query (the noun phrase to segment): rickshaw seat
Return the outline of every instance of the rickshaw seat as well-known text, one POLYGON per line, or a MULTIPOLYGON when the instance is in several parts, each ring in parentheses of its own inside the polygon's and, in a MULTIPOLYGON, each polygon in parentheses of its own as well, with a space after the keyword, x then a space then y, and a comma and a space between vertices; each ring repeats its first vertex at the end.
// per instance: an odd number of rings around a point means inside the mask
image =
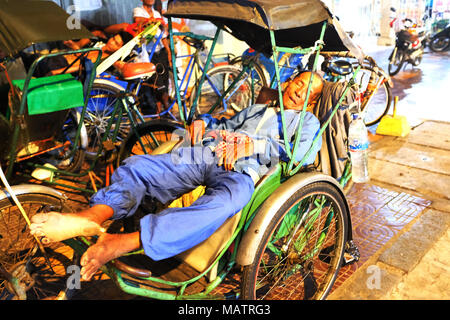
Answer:
MULTIPOLYGON (((229 218, 207 239, 201 243, 177 255, 176 258, 181 261, 189 265, 199 272, 203 272, 212 264, 219 254, 224 248, 226 244, 232 236, 240 220, 241 215, 241 211, 229 218)), ((191 205, 197 199, 205 193, 205 186, 200 186, 190 192, 185 194, 171 203, 168 207, 186 207, 191 205)), ((167 141, 154 150, 153 150, 152 154, 159 154, 168 152, 179 142, 173 141, 167 141)), ((216 277, 217 273, 217 264, 207 275, 211 282, 216 277)))
MULTIPOLYGON (((229 218, 207 239, 201 243, 177 255, 176 258, 189 265, 199 272, 203 272, 205 270, 212 264, 219 254, 224 248, 226 244, 232 236, 240 220, 241 215, 241 211, 229 218)), ((193 202, 204 193, 205 187, 201 186, 191 192, 182 196, 181 204, 182 203, 184 207, 193 202)), ((216 277, 217 273, 217 264, 207 275, 211 282, 216 277)), ((179 199, 176 199, 169 207, 180 205, 179 199)))
MULTIPOLYGON (((206 240, 190 249, 183 252, 175 257, 186 263, 198 271, 201 272, 205 271, 214 261, 226 245, 233 235, 241 219, 242 210, 237 213, 228 219, 206 240)), ((198 188, 174 201, 170 206, 178 207, 179 206, 188 206, 201 196, 205 190, 204 186, 197 187, 198 188)), ((255 181, 255 187, 262 183, 274 173, 278 170, 276 166, 270 170, 262 177, 257 181, 255 181)), ((210 281, 214 280, 217 275, 218 263, 206 274, 210 281)))
POLYGON ((123 66, 122 71, 122 73, 124 80, 132 80, 141 78, 146 77, 150 77, 155 73, 156 69, 155 65, 152 63, 148 62, 144 62, 142 63, 127 63, 123 66))
MULTIPOLYGON (((83 86, 81 82, 77 80, 70 74, 62 74, 58 75, 30 79, 27 96, 28 114, 31 115, 35 115, 48 113, 83 106, 84 102, 83 86)), ((13 85, 20 89, 22 91, 24 90, 25 80, 13 80, 13 85)))

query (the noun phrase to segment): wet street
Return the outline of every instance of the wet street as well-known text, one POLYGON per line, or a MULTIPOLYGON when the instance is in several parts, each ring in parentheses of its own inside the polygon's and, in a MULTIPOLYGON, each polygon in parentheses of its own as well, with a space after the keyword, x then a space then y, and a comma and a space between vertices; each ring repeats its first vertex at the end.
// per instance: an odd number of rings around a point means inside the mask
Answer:
MULTIPOLYGON (((426 48, 421 64, 415 68, 410 64, 404 65, 399 73, 392 77, 394 85, 392 91, 393 97, 398 96, 399 100, 397 107, 397 114, 406 116, 411 126, 415 126, 423 120, 433 120, 450 122, 450 51, 440 53, 436 53, 426 48)), ((369 46, 365 53, 374 57, 378 65, 388 73, 388 58, 394 47, 381 47, 369 46)), ((389 113, 392 114, 392 105, 389 113)))
MULTIPOLYGON (((372 179, 367 186, 378 188, 386 193, 399 191, 404 197, 417 196, 424 206, 417 213, 417 199, 412 200, 415 206, 403 205, 389 201, 385 205, 397 212, 392 216, 382 208, 378 211, 377 204, 383 199, 375 196, 372 200, 366 201, 368 207, 352 209, 352 221, 357 222, 368 214, 379 219, 367 218, 369 226, 367 234, 377 233, 376 239, 388 240, 341 286, 328 299, 340 300, 450 300, 449 284, 450 280, 450 197, 448 191, 450 187, 450 104, 449 100, 450 68, 450 52, 436 53, 426 49, 422 62, 418 67, 407 65, 396 75, 392 77, 394 83, 393 96, 399 96, 397 115, 405 116, 411 127, 411 132, 405 137, 383 136, 375 134, 377 125, 368 128, 372 134, 369 156, 369 171, 372 179), (397 234, 393 233, 403 217, 409 217, 413 211, 415 216, 408 222, 403 224, 397 234)), ((366 49, 366 54, 372 55, 380 66, 387 71, 389 57, 392 47, 373 47, 366 49)), ((360 246, 361 253, 367 249, 360 246)), ((356 199, 365 197, 361 195, 356 199)))

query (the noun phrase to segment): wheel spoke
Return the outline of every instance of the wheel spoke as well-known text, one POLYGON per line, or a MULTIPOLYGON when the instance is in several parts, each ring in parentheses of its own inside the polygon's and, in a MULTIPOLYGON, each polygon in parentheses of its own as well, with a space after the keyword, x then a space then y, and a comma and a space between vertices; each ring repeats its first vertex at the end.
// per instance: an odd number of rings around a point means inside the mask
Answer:
POLYGON ((271 231, 266 231, 267 241, 259 259, 255 260, 254 264, 245 268, 244 273, 244 293, 253 288, 255 296, 249 295, 250 299, 322 299, 327 295, 334 281, 340 266, 343 254, 345 238, 344 215, 342 203, 335 199, 336 193, 325 188, 321 188, 322 184, 318 183, 309 187, 312 191, 292 202, 288 209, 279 212, 282 218, 276 223, 271 231), (254 272, 255 276, 249 276, 254 272))
MULTIPOLYGON (((30 234, 26 223, 17 207, 8 201, 2 200, 0 204, 0 265, 11 275, 17 279, 21 289, 26 291, 27 299, 45 299, 55 297, 60 291, 65 289, 65 281, 66 275, 65 268, 69 265, 73 264, 70 257, 58 252, 54 252, 55 248, 65 248, 66 254, 70 254, 71 250, 60 243, 53 244, 45 248, 46 252, 46 257, 42 256, 41 252, 36 245, 34 237, 30 234)), ((29 218, 32 218, 37 213, 53 211, 60 211, 69 212, 69 209, 61 205, 60 200, 55 198, 43 195, 27 194, 20 194, 18 198, 29 218)), ((0 275, 0 300, 13 298, 15 294, 9 282, 0 275)))

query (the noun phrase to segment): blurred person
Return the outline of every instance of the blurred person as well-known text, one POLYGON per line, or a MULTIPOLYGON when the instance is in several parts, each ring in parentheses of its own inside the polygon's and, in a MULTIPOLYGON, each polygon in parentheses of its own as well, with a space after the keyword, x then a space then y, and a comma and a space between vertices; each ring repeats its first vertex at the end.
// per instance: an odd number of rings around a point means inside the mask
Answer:
POLYGON ((156 34, 155 39, 162 37, 159 43, 153 44, 157 46, 154 49, 154 54, 150 62, 152 62, 156 67, 157 72, 155 74, 149 81, 154 87, 153 91, 156 99, 156 113, 162 113, 163 108, 167 110, 169 107, 169 73, 172 68, 172 57, 168 39, 167 24, 162 16, 162 5, 160 0, 142 0, 142 6, 134 8, 133 13, 133 17, 135 25, 140 26, 146 25, 150 22, 159 21, 161 24, 161 30, 156 34))

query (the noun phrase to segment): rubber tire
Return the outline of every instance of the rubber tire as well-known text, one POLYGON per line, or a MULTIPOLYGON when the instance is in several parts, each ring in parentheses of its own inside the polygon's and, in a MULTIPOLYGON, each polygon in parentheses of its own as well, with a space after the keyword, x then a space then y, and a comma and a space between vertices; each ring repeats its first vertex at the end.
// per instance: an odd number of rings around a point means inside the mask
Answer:
MULTIPOLYGON (((402 68, 405 61, 404 60, 404 54, 401 50, 397 50, 397 54, 401 53, 401 57, 400 62, 398 65, 394 65, 397 67, 394 69, 393 70, 393 65, 391 62, 391 58, 390 59, 388 67, 388 71, 390 76, 394 76, 394 75, 398 74, 401 69, 402 68)), ((394 50, 391 54, 391 56, 394 52, 394 50)))
MULTIPOLYGON (((375 124, 379 122, 383 116, 385 116, 388 112, 391 104, 392 98, 392 92, 390 87, 387 81, 385 81, 379 89, 383 89, 385 93, 386 91, 386 96, 387 100, 385 105, 383 109, 380 107, 377 113, 376 117, 371 118, 371 121, 368 121, 364 120, 366 126, 370 126, 375 124)), ((370 70, 368 71, 374 72, 372 68, 366 66, 362 66, 361 69, 370 70)), ((370 106, 366 106, 365 109, 368 107, 370 108, 371 104, 368 105, 370 106)))
MULTIPOLYGON (((88 149, 86 152, 86 157, 91 160, 95 159, 97 155, 98 151, 98 142, 94 146, 93 141, 92 143, 92 138, 94 138, 98 141, 103 137, 97 130, 97 126, 91 123, 94 121, 89 121, 89 115, 87 111, 83 122, 86 127, 88 139, 88 149)), ((103 90, 108 94, 116 95, 121 92, 126 91, 118 85, 110 85, 106 83, 98 82, 94 82, 91 93, 95 90, 103 90)), ((120 129, 119 133, 117 138, 123 141, 126 139, 130 127, 121 123, 124 129, 120 129)), ((102 118, 102 122, 105 127, 107 126, 107 122, 110 118, 106 116, 102 118)), ((96 117, 99 118, 103 115, 97 113, 96 117)), ((115 104, 111 104, 112 109, 115 104)), ((128 115, 123 115, 123 117, 128 117, 128 115)), ((110 129, 113 130, 113 128, 110 129)))
POLYGON ((337 207, 336 213, 339 217, 342 227, 339 231, 340 245, 339 251, 334 262, 335 266, 335 270, 329 279, 321 295, 316 299, 325 299, 332 287, 335 281, 343 260, 345 245, 348 232, 348 214, 343 196, 335 187, 326 182, 316 182, 308 185, 299 190, 288 199, 278 210, 269 224, 256 251, 256 254, 253 263, 244 267, 241 293, 244 300, 253 300, 257 299, 255 291, 260 262, 270 239, 277 227, 284 218, 291 207, 300 199, 309 195, 313 195, 319 192, 330 195, 337 207))
MULTIPOLYGON (((270 75, 266 72, 264 67, 260 64, 254 61, 252 67, 256 73, 257 77, 257 79, 260 79, 259 87, 269 87, 270 77, 270 75)), ((238 66, 240 70, 242 67, 242 57, 237 57, 230 62, 231 65, 238 66)), ((257 93, 256 92, 254 98, 256 101, 257 97, 257 93)))
MULTIPOLYGON (((6 269, 21 262, 20 260, 27 261, 26 256, 36 250, 36 246, 34 238, 30 233, 25 221, 18 210, 14 210, 14 217, 8 217, 4 214, 9 207, 16 207, 16 205, 11 203, 7 197, 0 200, 0 221, 9 221, 7 231, 0 223, 0 230, 3 231, 0 235, 0 243, 2 248, 11 247, 17 247, 17 252, 14 251, 8 255, 15 254, 14 262, 7 262, 4 256, 0 255, 0 264, 6 268, 6 269), (8 242, 8 236, 14 238, 8 242), (30 247, 25 246, 29 243, 30 247)), ((63 203, 57 197, 45 194, 35 193, 24 193, 16 196, 26 211, 29 204, 33 203, 41 205, 45 207, 50 211, 67 212, 73 211, 63 203)), ((59 248, 66 245, 60 242, 44 247, 50 256, 58 258, 64 263, 65 267, 73 264, 73 261, 60 253, 55 251, 55 248, 59 248)), ((0 300, 12 297, 7 294, 4 280, 0 276, 0 300)), ((67 274, 61 281, 64 289, 58 292, 64 291, 66 295, 68 291, 66 284, 66 280, 67 274)), ((30 293, 28 293, 27 298, 30 299, 30 293)), ((52 299, 56 296, 50 296, 52 299)), ((30 219, 33 215, 29 215, 30 219)), ((34 296, 31 298, 39 298, 34 296)))
MULTIPOLYGON (((238 97, 235 93, 240 92, 242 96, 244 96, 245 101, 241 105, 230 104, 226 111, 227 114, 232 115, 251 105, 251 91, 250 93, 251 84, 247 77, 245 81, 246 83, 242 92, 241 88, 234 92, 232 97, 238 97)), ((219 77, 221 73, 227 78, 231 75, 234 79, 240 74, 240 70, 237 66, 227 65, 221 65, 208 70, 207 75, 213 79, 219 77)), ((219 97, 216 93, 212 93, 212 101, 207 101, 203 107, 202 104, 202 98, 205 98, 206 95, 203 89, 199 98, 197 106, 195 113, 197 115, 208 112, 210 108, 216 102, 219 97)), ((190 106, 192 106, 198 89, 198 82, 194 87, 191 94, 190 99, 190 106)), ((219 105, 212 114, 215 115, 220 115, 225 113, 222 105, 219 105)), ((204 86, 206 82, 207 84, 207 79, 205 79, 204 86)), ((258 95, 255 93, 255 97, 258 95)), ((228 100, 230 99, 228 96, 228 100)))
MULTIPOLYGON (((182 132, 184 128, 182 124, 178 122, 167 120, 151 120, 137 126, 136 130, 140 137, 144 136, 147 134, 158 132, 163 132, 167 133, 171 135, 175 130, 182 132)), ((138 141, 137 135, 133 132, 130 133, 126 140, 122 145, 119 154, 117 162, 117 166, 119 166, 123 160, 127 158, 132 155, 132 151, 133 147, 138 141)), ((157 146, 151 146, 151 148, 146 150, 149 155, 151 152, 157 146)), ((168 140, 158 140, 158 143, 163 142, 168 140)))

